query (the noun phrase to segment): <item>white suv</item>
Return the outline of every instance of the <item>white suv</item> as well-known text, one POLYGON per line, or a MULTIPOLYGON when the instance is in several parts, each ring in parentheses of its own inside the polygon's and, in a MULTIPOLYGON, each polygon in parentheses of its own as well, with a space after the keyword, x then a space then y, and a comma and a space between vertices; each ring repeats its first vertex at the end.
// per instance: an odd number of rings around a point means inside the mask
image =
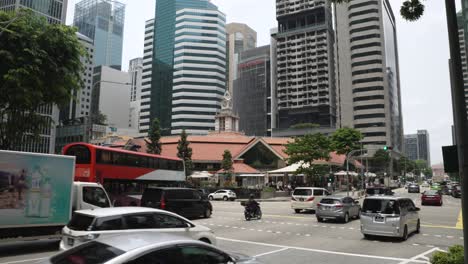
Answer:
POLYGON ((302 209, 303 210, 316 210, 317 205, 324 196, 331 195, 327 190, 323 188, 309 187, 297 187, 294 191, 291 197, 291 207, 296 213, 300 213, 302 209))
POLYGON ((226 201, 230 200, 233 201, 237 198, 236 193, 230 190, 219 190, 215 192, 208 195, 209 200, 222 200, 226 201))
POLYGON ((73 215, 69 223, 62 229, 62 240, 60 244, 60 249, 64 250, 98 238, 121 234, 138 232, 153 233, 156 235, 161 232, 176 234, 216 245, 216 239, 212 230, 202 225, 197 225, 183 217, 167 211, 158 209, 139 207, 116 207, 114 208, 103 208, 97 209, 76 211, 73 215))

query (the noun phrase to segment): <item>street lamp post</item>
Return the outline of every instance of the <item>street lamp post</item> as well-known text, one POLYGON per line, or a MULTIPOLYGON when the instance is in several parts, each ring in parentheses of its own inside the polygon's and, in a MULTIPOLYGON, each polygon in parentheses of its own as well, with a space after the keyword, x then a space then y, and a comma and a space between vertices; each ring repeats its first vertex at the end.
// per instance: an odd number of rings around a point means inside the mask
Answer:
POLYGON ((468 263, 468 137, 466 136, 468 133, 468 126, 464 88, 461 58, 459 42, 455 0, 445 0, 447 23, 450 52, 450 66, 452 77, 452 97, 454 121, 457 143, 458 152, 459 172, 461 183, 462 193, 461 191, 462 197, 461 201, 462 205, 462 214, 464 229, 463 228, 464 240, 464 263, 468 263))

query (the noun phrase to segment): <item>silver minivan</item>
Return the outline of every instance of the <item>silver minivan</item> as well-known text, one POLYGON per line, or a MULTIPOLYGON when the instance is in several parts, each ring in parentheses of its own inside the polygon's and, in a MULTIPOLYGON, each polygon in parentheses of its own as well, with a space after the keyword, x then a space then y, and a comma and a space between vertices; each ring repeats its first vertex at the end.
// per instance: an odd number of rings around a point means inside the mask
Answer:
POLYGON ((368 238, 373 235, 377 236, 398 237, 405 241, 408 237, 408 235, 414 232, 419 233, 420 229, 420 221, 419 214, 420 208, 416 207, 411 199, 391 196, 376 196, 372 197, 367 197, 364 201, 362 207, 360 219, 361 223, 361 231, 364 237, 368 238))

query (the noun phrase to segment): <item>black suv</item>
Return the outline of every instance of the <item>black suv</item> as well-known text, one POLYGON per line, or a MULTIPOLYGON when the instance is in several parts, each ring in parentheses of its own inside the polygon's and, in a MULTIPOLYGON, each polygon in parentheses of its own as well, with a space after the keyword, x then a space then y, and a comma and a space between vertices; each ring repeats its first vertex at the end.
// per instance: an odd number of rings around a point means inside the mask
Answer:
POLYGON ((197 189, 181 188, 164 188, 148 188, 144 190, 141 201, 141 206, 162 209, 176 213, 187 218, 197 218, 201 217, 209 218, 212 213, 212 206, 208 199, 206 199, 197 189))

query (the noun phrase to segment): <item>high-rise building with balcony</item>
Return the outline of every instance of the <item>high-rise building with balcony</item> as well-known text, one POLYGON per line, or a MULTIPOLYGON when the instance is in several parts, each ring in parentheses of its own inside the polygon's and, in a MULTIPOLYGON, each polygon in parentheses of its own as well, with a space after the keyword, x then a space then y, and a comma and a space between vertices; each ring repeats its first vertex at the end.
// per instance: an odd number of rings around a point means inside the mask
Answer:
MULTIPOLYGON (((166 135, 179 132, 184 128, 195 133, 205 133, 214 126, 215 109, 220 109, 220 101, 217 90, 223 90, 222 95, 225 89, 225 72, 225 51, 226 47, 225 16, 219 12, 217 7, 208 0, 157 0, 153 40, 153 57, 151 71, 151 87, 149 92, 146 91, 146 81, 143 82, 141 127, 139 132, 146 132, 151 120, 158 117, 161 127, 161 134, 166 135), (212 121, 202 124, 198 121, 212 119, 212 121), (224 75, 216 78, 210 78, 216 75, 224 75), (149 109, 149 116, 147 110, 147 105, 149 109), (199 125, 191 125, 195 122, 199 125), (218 48, 222 46, 222 51, 218 48)), ((147 61, 144 57, 144 66, 147 61)))
POLYGON ((271 136, 271 106, 270 63, 270 46, 269 45, 243 51, 239 53, 238 74, 237 78, 234 82, 233 91, 234 111, 239 117, 239 130, 250 136, 271 136))
POLYGON ((275 60, 271 61, 277 63, 271 66, 276 69, 275 83, 271 85, 275 88, 273 92, 275 97, 273 111, 276 111, 273 129, 284 130, 298 124, 311 123, 317 124, 323 127, 334 127, 336 123, 336 91, 335 86, 334 35, 330 2, 323 0, 276 0, 276 13, 278 24, 278 30, 273 35, 275 43, 272 48, 275 52, 275 60))
MULTIPOLYGON (((465 100, 467 112, 468 114, 468 67, 467 54, 468 52, 466 43, 467 35, 466 30, 468 30, 464 28, 468 26, 467 18, 463 16, 463 12, 462 12, 457 13, 459 40, 461 58, 462 64, 463 80, 464 84, 465 100)), ((466 1, 462 1, 464 5, 466 5, 466 1)))
POLYGON ((149 129, 150 123, 150 104, 151 100, 152 70, 153 63, 154 33, 154 26, 155 20, 151 19, 146 21, 145 26, 144 49, 143 65, 142 72, 142 85, 140 105, 139 130, 140 133, 147 133, 149 129))
POLYGON ((48 22, 52 24, 65 24, 67 8, 68 0, 0 0, 0 10, 5 11, 12 11, 16 10, 20 8, 24 8, 29 9, 38 14, 47 18, 48 22))
POLYGON ((119 70, 121 69, 122 61, 123 40, 125 13, 125 5, 115 0, 82 0, 75 5, 74 26, 78 27, 78 32, 94 40, 95 52, 94 62, 95 66, 109 66, 119 70))
POLYGON ((256 47, 257 39, 257 32, 250 28, 248 25, 240 23, 230 23, 226 25, 226 35, 227 33, 226 42, 226 56, 228 68, 227 71, 227 88, 232 94, 233 90, 234 80, 237 79, 237 66, 239 58, 238 57, 240 52, 247 50, 252 49, 256 47))
POLYGON ((392 9, 388 0, 354 0, 354 1, 337 5, 335 12, 337 43, 337 77, 339 114, 338 123, 339 127, 353 127, 361 131, 364 137, 363 141, 364 145, 392 146, 395 151, 403 151, 403 129, 399 72, 398 54, 395 18, 392 9))

